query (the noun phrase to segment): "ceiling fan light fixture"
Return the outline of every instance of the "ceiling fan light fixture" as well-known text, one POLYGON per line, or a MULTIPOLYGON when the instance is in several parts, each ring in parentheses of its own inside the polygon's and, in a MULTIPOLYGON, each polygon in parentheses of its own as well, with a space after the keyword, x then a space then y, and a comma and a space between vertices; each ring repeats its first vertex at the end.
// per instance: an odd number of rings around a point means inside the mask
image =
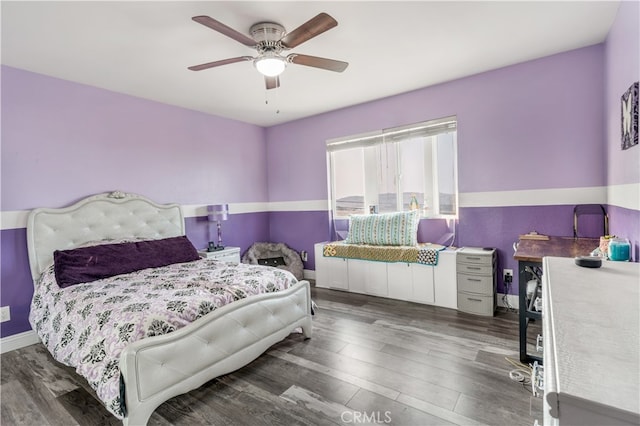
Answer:
POLYGON ((268 77, 274 77, 280 75, 284 71, 286 66, 286 59, 274 54, 266 54, 262 56, 255 59, 254 65, 259 72, 264 75, 268 77))

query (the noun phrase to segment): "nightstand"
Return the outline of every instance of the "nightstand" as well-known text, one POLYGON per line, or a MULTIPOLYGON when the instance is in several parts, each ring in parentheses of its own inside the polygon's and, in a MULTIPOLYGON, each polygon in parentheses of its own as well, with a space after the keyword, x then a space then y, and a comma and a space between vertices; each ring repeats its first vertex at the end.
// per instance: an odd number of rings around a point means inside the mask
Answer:
POLYGON ((240 247, 232 247, 228 246, 221 250, 209 252, 206 249, 200 250, 198 252, 201 258, 206 258, 219 260, 221 261, 239 264, 240 262, 240 247))

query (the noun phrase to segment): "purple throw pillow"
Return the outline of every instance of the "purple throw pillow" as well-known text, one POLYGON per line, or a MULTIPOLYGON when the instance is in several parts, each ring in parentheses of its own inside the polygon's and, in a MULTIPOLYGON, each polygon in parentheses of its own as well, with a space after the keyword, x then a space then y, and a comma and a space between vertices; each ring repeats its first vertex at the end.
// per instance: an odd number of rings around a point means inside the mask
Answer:
POLYGON ((54 251, 54 270, 58 285, 63 288, 82 283, 87 283, 97 280, 148 268, 192 261, 199 259, 198 252, 186 236, 180 236, 170 238, 113 244, 108 244, 58 251, 54 251))

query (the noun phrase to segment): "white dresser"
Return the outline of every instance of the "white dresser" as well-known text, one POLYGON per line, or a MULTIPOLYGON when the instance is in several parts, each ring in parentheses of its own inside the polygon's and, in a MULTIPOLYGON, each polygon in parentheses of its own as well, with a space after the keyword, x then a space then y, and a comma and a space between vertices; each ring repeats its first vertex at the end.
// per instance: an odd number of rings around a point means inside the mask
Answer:
POLYGON ((489 249, 468 247, 464 247, 458 250, 456 271, 457 269, 458 309, 465 312, 485 316, 493 316, 496 308, 496 296, 497 276, 496 272, 497 262, 497 253, 495 249, 489 249))
POLYGON ((198 252, 201 258, 211 258, 226 262, 240 264, 240 247, 225 247, 224 249, 210 252, 206 250, 199 250, 198 252))
POLYGON ((543 262, 543 299, 544 425, 639 425, 640 419, 640 264, 636 263, 604 261, 601 268, 585 268, 576 265, 573 258, 544 257, 543 262))

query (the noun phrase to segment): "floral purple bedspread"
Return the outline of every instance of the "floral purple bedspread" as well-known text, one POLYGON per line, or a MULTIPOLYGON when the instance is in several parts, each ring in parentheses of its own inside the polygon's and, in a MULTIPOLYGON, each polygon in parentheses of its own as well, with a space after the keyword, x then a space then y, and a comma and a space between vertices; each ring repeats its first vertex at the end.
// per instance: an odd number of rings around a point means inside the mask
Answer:
POLYGON ((298 281, 289 272, 269 267, 243 264, 235 265, 211 259, 201 260, 148 269, 62 289, 57 286, 52 265, 42 274, 33 297, 29 319, 32 326, 55 359, 73 368, 86 379, 110 412, 122 420, 123 414, 120 387, 119 357, 122 351, 129 343, 148 337, 170 333, 231 302, 254 295, 287 289, 298 281))

